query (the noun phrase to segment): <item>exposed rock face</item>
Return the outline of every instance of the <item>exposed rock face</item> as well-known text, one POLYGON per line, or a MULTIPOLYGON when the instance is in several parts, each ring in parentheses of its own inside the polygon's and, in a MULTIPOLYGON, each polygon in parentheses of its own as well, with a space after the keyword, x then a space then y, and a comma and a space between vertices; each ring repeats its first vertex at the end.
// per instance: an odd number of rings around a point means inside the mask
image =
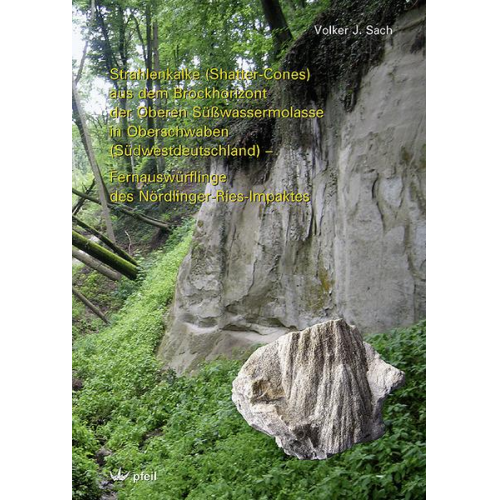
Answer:
POLYGON ((382 62, 369 70, 362 81, 355 108, 347 113, 334 87, 324 107, 325 118, 301 123, 304 140, 300 143, 284 140, 273 161, 254 160, 245 168, 218 159, 213 161, 212 173, 226 174, 230 182, 225 186, 207 186, 207 193, 222 188, 234 193, 295 191, 310 194, 311 203, 204 203, 199 211, 192 249, 181 266, 174 303, 159 354, 164 363, 180 372, 193 368, 201 361, 255 344, 271 342, 283 334, 337 317, 343 317, 364 332, 379 332, 414 323, 425 316, 425 56, 421 42, 426 10, 418 9, 403 15, 393 27, 394 34, 387 40, 382 62))
POLYGON ((255 351, 242 368, 233 384, 233 400, 241 414, 252 427, 275 438, 278 445, 288 454, 301 459, 323 459, 347 449, 358 443, 374 440, 382 436, 384 429, 381 412, 383 403, 388 394, 404 383, 404 373, 382 361, 377 352, 368 344, 364 343, 358 330, 340 319, 316 325, 301 332, 290 333, 255 351))

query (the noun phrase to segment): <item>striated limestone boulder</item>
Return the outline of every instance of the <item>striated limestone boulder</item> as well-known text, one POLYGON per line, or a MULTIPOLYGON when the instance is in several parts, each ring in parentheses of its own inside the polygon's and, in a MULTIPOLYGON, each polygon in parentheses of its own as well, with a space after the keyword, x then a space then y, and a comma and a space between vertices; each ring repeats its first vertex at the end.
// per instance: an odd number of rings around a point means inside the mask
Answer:
POLYGON ((242 368, 234 382, 232 398, 239 411, 252 427, 275 438, 277 443, 287 454, 302 459, 324 459, 349 448, 358 443, 374 440, 384 435, 384 426, 381 414, 383 403, 389 393, 404 384, 404 373, 383 361, 378 353, 368 344, 364 342, 356 327, 350 326, 342 319, 314 325, 301 332, 292 332, 255 351, 242 368))

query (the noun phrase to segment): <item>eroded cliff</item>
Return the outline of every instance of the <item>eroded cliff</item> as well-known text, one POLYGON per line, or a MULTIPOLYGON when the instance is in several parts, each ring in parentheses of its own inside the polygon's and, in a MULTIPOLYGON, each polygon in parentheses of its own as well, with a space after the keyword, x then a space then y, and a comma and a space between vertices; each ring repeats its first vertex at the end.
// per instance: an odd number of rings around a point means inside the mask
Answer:
MULTIPOLYGON (((365 333, 376 332, 411 324, 425 316, 425 94, 424 7, 402 14, 392 26, 393 34, 385 40, 380 59, 361 78, 354 98, 346 107, 346 92, 337 85, 332 85, 323 97, 324 118, 303 123, 296 135, 282 128, 273 161, 257 160, 247 164, 213 161, 212 172, 228 174, 229 186, 207 186, 207 190, 227 189, 232 192, 280 192, 284 190, 310 193, 311 203, 204 203, 200 209, 191 251, 181 266, 175 298, 159 353, 166 366, 182 371, 195 367, 200 361, 246 348, 253 344, 266 343, 290 331, 303 329, 319 322, 342 317, 365 333)), ((319 104, 310 100, 311 107, 319 104)))

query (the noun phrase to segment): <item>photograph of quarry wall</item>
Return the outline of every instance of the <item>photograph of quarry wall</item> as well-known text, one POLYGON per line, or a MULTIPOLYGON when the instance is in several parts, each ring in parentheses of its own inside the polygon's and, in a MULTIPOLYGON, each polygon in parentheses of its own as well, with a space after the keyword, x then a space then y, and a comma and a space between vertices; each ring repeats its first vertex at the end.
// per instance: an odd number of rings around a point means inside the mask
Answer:
MULTIPOLYGON (((360 79, 355 102, 346 107, 340 84, 328 88, 321 101, 326 113, 323 120, 311 120, 297 131, 278 129, 279 145, 272 160, 253 160, 244 164, 237 161, 213 159, 210 172, 227 175, 231 192, 279 192, 285 189, 311 193, 309 204, 203 203, 197 218, 192 248, 180 269, 174 303, 169 312, 166 329, 158 354, 164 364, 181 372, 193 368, 202 360, 234 354, 253 345, 270 342, 284 333, 305 328, 319 322, 340 317, 357 326, 363 334, 374 333, 412 324, 425 317, 425 49, 425 8, 418 8, 400 16, 393 26, 393 35, 386 39, 381 56, 360 79)), ((282 101, 291 100, 290 89, 283 87, 282 101)), ((218 189, 209 185, 207 191, 218 189)))

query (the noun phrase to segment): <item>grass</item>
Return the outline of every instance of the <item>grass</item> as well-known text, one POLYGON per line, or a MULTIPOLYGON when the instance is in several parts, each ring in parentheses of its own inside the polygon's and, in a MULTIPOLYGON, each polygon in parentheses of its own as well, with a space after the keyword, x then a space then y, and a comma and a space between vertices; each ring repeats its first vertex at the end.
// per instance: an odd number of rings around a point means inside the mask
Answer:
POLYGON ((160 371, 155 355, 156 346, 163 333, 162 318, 173 295, 178 267, 188 249, 191 234, 185 227, 169 242, 167 251, 159 255, 139 287, 129 298, 110 326, 99 333, 80 337, 75 341, 74 369, 83 382, 83 388, 75 393, 73 442, 74 456, 74 481, 73 498, 88 500, 100 498, 97 482, 118 471, 131 472, 131 477, 114 485, 120 499, 154 500, 259 499, 279 500, 392 499, 424 499, 425 492, 425 323, 371 337, 367 340, 379 351, 385 360, 406 372, 407 384, 388 398, 384 412, 387 430, 384 437, 371 443, 359 445, 326 461, 302 461, 286 456, 276 445, 273 439, 249 427, 231 402, 231 385, 241 365, 240 361, 221 360, 206 364, 196 376, 186 377, 160 371), (156 471, 157 481, 132 481, 132 473, 156 471), (93 458, 102 446, 111 452, 100 469, 93 458))

